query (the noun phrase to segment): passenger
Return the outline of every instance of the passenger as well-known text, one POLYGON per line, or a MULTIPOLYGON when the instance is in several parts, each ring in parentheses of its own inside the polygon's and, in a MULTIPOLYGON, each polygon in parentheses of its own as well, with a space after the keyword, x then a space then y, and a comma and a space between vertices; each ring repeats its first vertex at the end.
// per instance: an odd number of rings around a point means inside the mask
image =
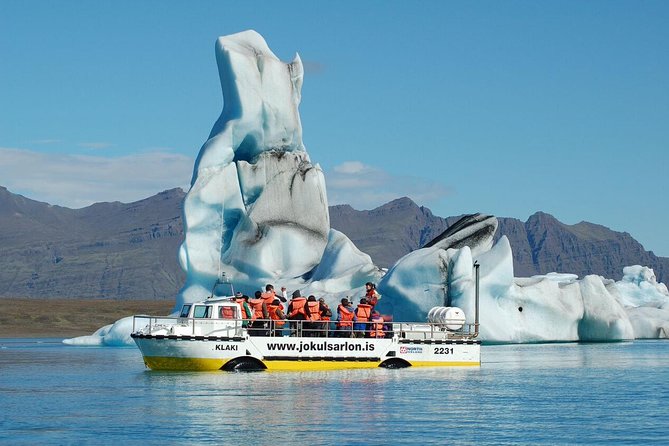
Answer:
POLYGON ((249 335, 256 336, 268 336, 268 331, 267 331, 269 315, 266 303, 261 297, 261 291, 256 291, 254 299, 250 299, 249 303, 253 313, 251 327, 249 331, 249 335))
POLYGON ((243 328, 248 326, 248 321, 252 319, 252 312, 248 304, 249 296, 244 295, 240 292, 236 292, 234 301, 240 306, 243 321, 242 324, 243 328))
POLYGON ((267 284, 265 287, 265 292, 263 292, 261 296, 265 301, 266 305, 270 306, 277 297, 281 302, 288 302, 285 296, 286 290, 285 286, 281 288, 282 293, 281 295, 277 295, 272 284, 267 284))
POLYGON ((356 319, 354 310, 351 304, 347 298, 343 298, 338 306, 337 311, 338 315, 337 316, 336 333, 337 337, 352 337, 353 331, 353 323, 356 319))
POLYGON ((307 298, 302 297, 299 290, 297 290, 292 293, 292 298, 289 303, 288 310, 288 319, 290 320, 291 336, 295 336, 299 335, 302 327, 300 321, 304 321, 308 319, 308 315, 306 306, 307 298))
POLYGON ((366 298, 362 298, 355 312, 356 318, 356 322, 353 327, 354 333, 354 337, 359 338, 365 337, 365 335, 371 315, 371 310, 372 306, 368 304, 367 300, 366 298))
POLYGON ((305 336, 314 337, 318 336, 322 325, 319 321, 321 320, 321 313, 320 304, 313 295, 310 295, 307 300, 307 306, 306 308, 309 322, 305 322, 305 336))
MULTIPOLYGON (((233 306, 221 306, 219 312, 219 319, 235 319, 236 314, 235 307, 233 306)), ((230 298, 230 302, 234 303, 235 302, 234 298, 230 298)))
POLYGON ((375 283, 370 282, 365 283, 366 291, 365 297, 367 300, 367 304, 371 305, 372 309, 376 306, 377 302, 381 299, 381 295, 377 292, 375 283))
POLYGON ((270 332, 271 336, 283 336, 283 329, 285 324, 284 320, 286 317, 283 311, 283 307, 279 299, 275 299, 272 304, 268 306, 268 310, 271 321, 270 332))
POLYGON ((385 337, 384 328, 384 320, 378 311, 373 311, 371 317, 371 325, 369 333, 369 337, 374 338, 381 339, 385 337))
POLYGON ((322 336, 328 336, 330 329, 330 323, 332 316, 332 312, 329 307, 326 303, 324 298, 322 297, 318 299, 320 306, 322 326, 322 336))

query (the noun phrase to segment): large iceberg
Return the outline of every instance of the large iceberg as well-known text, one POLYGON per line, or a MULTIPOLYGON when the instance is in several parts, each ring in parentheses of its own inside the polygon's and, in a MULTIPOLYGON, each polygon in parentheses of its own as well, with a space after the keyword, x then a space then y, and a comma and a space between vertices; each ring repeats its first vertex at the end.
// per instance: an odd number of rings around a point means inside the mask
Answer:
POLYGON ((280 61, 271 51, 262 37, 253 30, 218 38, 216 54, 224 101, 222 112, 197 158, 191 184, 184 206, 185 240, 180 250, 179 258, 188 280, 177 298, 177 308, 183 303, 202 299, 209 294, 213 283, 224 274, 238 288, 250 294, 264 283, 275 282, 294 288, 312 285, 313 289, 343 292, 380 276, 369 256, 362 253, 342 234, 330 229, 327 198, 323 173, 318 164, 312 164, 303 144, 299 107, 304 70, 298 54, 290 64, 280 61))
MULTIPOLYGON (((529 278, 514 278, 511 247, 505 236, 492 246, 497 224, 495 217, 477 214, 464 217, 427 245, 403 257, 385 274, 343 234, 330 228, 324 176, 320 166, 312 163, 303 143, 299 107, 304 71, 298 54, 290 64, 279 60, 255 30, 218 38, 216 45, 216 55, 224 100, 223 110, 197 157, 190 188, 184 203, 185 239, 178 256, 188 278, 176 299, 175 310, 183 304, 204 299, 212 293, 218 280, 223 276, 249 295, 268 282, 324 297, 332 308, 343 296, 362 298, 365 281, 377 282, 382 297, 377 308, 393 315, 396 321, 422 321, 433 306, 456 306, 463 309, 470 323, 475 322, 475 261, 480 265, 480 338, 487 342, 509 343, 563 341, 608 341, 669 336, 669 293, 665 285, 657 282, 651 269, 637 266, 625 267, 623 280, 616 282, 592 274, 581 279, 574 275, 553 273, 529 278)), ((90 335, 67 341, 72 344, 130 345, 131 318, 125 318, 90 335)))
POLYGON ((475 323, 475 262, 480 265, 480 335, 482 340, 491 343, 563 342, 572 341, 614 341, 644 338, 669 338, 669 293, 665 285, 657 282, 652 269, 640 266, 624 267, 624 278, 618 282, 591 274, 579 280, 576 275, 555 273, 527 278, 514 278, 512 252, 508 240, 504 235, 492 248, 492 234, 481 230, 481 216, 468 222, 464 219, 459 223, 465 227, 462 232, 479 234, 478 240, 465 240, 465 245, 459 240, 451 238, 452 244, 439 244, 414 251, 401 258, 380 281, 379 290, 383 296, 379 308, 385 312, 401 315, 403 320, 421 320, 432 306, 444 305, 463 308, 469 323, 475 323))

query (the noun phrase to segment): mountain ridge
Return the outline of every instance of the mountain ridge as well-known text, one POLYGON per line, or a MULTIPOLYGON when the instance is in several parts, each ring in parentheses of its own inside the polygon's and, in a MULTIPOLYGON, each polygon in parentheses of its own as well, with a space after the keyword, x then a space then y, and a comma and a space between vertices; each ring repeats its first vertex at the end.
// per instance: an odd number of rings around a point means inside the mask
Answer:
MULTIPOLYGON (((177 187, 131 203, 101 202, 77 210, 37 201, 11 192, 0 185, 0 297, 108 298, 121 299, 172 299, 182 285, 186 276, 178 265, 177 253, 184 236, 181 214, 185 192, 177 187)), ((520 277, 556 271, 583 275, 592 273, 619 280, 624 266, 640 264, 652 267, 661 282, 669 277, 669 258, 657 257, 625 232, 617 232, 598 224, 583 221, 573 225, 564 224, 551 215, 538 210, 524 222, 516 218, 498 217, 499 226, 494 240, 504 235, 508 236, 513 250, 515 275, 520 277)), ((405 196, 370 210, 356 210, 349 205, 334 205, 329 208, 332 227, 344 233, 379 266, 388 267, 405 254, 425 245, 452 225, 461 216, 440 217, 405 196)))

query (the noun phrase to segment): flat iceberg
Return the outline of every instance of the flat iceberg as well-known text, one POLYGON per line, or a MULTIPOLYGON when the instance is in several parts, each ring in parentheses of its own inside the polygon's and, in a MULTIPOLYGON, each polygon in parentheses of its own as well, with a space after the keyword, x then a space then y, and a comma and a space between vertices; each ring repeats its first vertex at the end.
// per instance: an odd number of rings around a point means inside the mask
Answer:
MULTIPOLYGON (((298 54, 290 64, 279 60, 256 31, 247 31, 219 38, 216 43, 216 56, 224 101, 223 109, 195 162, 191 186, 184 203, 185 239, 179 251, 179 261, 188 278, 176 299, 175 311, 185 303, 202 300, 211 294, 217 280, 224 276, 238 289, 250 295, 267 283, 279 284, 291 290, 299 289, 303 295, 316 294, 334 308, 341 297, 363 297, 365 282, 377 282, 382 298, 376 308, 394 316, 394 321, 423 321, 434 306, 455 306, 464 310, 468 323, 475 322, 475 261, 479 266, 480 338, 487 343, 515 343, 569 341, 608 341, 666 337, 669 333, 669 293, 665 285, 657 282, 652 269, 636 265, 624 268, 624 278, 617 282, 593 275, 580 278, 572 274, 554 273, 526 278, 514 278, 511 246, 505 236, 492 245, 498 223, 494 216, 478 214, 465 216, 424 247, 405 255, 385 274, 343 234, 330 228, 324 173, 318 164, 313 164, 303 143, 299 107, 304 71, 298 54)), ((75 345, 132 345, 130 316, 87 336, 63 341, 75 345)))

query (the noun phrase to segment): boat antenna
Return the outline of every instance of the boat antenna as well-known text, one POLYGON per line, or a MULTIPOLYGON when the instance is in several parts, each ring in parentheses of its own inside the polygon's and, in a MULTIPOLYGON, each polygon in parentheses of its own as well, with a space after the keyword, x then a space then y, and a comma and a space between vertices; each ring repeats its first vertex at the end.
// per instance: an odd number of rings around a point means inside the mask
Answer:
POLYGON ((480 266, 477 260, 476 260, 473 265, 475 269, 475 328, 474 337, 477 337, 479 333, 479 268, 480 266))

